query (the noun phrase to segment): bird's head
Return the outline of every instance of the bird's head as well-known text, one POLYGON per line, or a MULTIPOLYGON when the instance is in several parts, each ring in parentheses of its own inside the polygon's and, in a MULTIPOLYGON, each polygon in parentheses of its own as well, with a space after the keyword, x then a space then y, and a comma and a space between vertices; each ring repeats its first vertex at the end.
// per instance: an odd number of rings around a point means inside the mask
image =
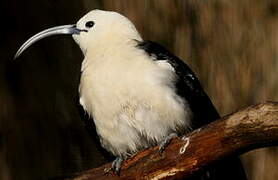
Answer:
POLYGON ((79 45, 81 49, 84 54, 90 49, 97 48, 105 44, 122 43, 127 41, 134 40, 140 41, 142 40, 140 35, 137 31, 135 27, 130 20, 118 13, 110 11, 92 10, 84 16, 75 24, 58 26, 51 28, 45 30, 38 33, 27 40, 20 48, 16 53, 15 58, 19 56, 29 47, 36 42, 44 38, 55 35, 67 34, 72 35, 75 42, 79 45))

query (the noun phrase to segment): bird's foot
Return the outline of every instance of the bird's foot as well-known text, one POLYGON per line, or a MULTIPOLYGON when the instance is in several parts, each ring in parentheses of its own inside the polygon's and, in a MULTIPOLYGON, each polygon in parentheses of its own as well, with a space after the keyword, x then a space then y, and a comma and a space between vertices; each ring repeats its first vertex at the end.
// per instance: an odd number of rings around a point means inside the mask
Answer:
POLYGON ((117 157, 112 163, 111 167, 109 168, 104 169, 105 174, 110 173, 108 172, 112 171, 118 175, 120 174, 120 171, 122 163, 124 159, 123 157, 117 157))
POLYGON ((159 143, 159 148, 158 152, 161 154, 165 149, 170 142, 173 138, 178 137, 178 135, 176 133, 172 133, 166 137, 163 141, 159 143))

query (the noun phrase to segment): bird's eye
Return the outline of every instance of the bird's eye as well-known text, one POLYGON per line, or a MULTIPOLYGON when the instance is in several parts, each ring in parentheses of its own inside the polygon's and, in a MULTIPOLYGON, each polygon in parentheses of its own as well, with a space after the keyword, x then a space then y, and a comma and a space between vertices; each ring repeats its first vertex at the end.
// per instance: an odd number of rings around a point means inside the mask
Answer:
POLYGON ((93 27, 95 23, 93 21, 90 21, 86 22, 85 26, 88 28, 89 28, 93 27))

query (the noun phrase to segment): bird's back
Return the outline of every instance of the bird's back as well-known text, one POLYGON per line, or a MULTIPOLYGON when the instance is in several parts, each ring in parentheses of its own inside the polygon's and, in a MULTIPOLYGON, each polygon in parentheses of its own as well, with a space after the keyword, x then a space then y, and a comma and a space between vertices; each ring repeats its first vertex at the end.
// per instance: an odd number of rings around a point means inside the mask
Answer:
MULTIPOLYGON (((179 96, 187 100, 188 103, 193 115, 192 117, 191 124, 192 130, 199 128, 216 120, 220 118, 219 114, 208 96, 202 87, 198 79, 193 72, 184 62, 174 55, 168 51, 163 47, 156 43, 151 41, 138 43, 138 47, 145 51, 149 56, 153 57, 153 61, 164 61, 171 65, 175 71, 177 77, 177 80, 175 84, 176 92, 179 96)), ((190 179, 192 180, 243 180, 247 179, 241 162, 238 157, 229 157, 220 161, 216 162, 209 167, 205 168, 200 172, 190 179)))

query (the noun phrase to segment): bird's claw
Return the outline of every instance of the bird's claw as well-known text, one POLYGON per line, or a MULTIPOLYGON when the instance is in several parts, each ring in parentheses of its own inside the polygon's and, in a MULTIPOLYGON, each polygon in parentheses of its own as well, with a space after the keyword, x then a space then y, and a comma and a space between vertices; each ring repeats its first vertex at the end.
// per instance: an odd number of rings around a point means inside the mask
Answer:
POLYGON ((160 141, 158 153, 161 154, 162 154, 162 153, 173 138, 177 137, 179 136, 175 133, 172 133, 166 137, 161 143, 160 141))
POLYGON ((111 171, 113 171, 116 175, 120 175, 120 171, 122 163, 124 159, 121 157, 117 157, 112 163, 111 167, 109 168, 105 168, 104 170, 104 174, 106 174, 110 172, 111 171))

